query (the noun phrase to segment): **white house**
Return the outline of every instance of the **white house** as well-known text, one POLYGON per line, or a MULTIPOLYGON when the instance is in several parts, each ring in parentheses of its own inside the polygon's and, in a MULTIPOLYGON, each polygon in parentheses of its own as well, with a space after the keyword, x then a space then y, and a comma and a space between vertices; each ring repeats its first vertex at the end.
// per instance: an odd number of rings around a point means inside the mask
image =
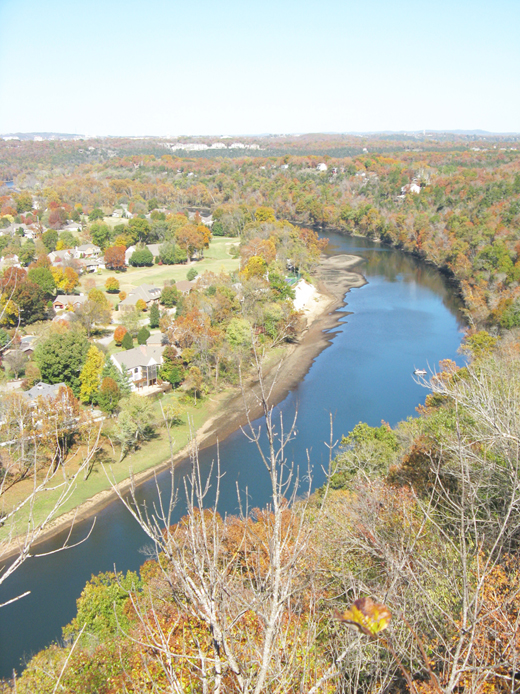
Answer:
POLYGON ((328 170, 328 166, 325 163, 321 163, 317 165, 316 170, 320 172, 324 172, 328 170))
POLYGON ((74 248, 74 257, 78 259, 81 258, 98 258, 101 253, 101 249, 94 244, 90 243, 86 243, 81 245, 74 248))
POLYGON ((120 372, 122 372, 125 367, 131 379, 132 390, 138 390, 139 388, 156 384, 159 369, 163 362, 162 354, 164 349, 163 345, 141 345, 132 349, 112 355, 111 357, 114 363, 120 372))

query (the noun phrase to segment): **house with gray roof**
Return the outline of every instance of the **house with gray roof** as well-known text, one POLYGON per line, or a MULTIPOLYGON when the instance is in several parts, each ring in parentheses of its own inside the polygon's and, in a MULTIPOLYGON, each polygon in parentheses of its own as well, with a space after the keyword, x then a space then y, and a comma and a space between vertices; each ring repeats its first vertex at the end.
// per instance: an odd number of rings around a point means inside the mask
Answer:
POLYGON ((124 311, 135 309, 137 303, 141 298, 149 309, 154 302, 155 304, 159 301, 161 293, 161 289, 152 285, 144 284, 132 290, 124 300, 119 303, 118 309, 124 311))
POLYGON ((111 358, 118 369, 121 373, 126 369, 131 379, 132 390, 137 390, 143 387, 153 385, 157 382, 157 377, 159 369, 163 362, 162 354, 164 349, 163 345, 157 345, 141 345, 132 349, 112 355, 111 358))
POLYGON ((48 384, 41 382, 39 382, 26 392, 22 392, 22 394, 31 404, 35 404, 38 398, 42 397, 46 399, 50 398, 54 398, 58 395, 60 388, 67 388, 66 384, 62 382, 57 384, 48 384))
POLYGON ((75 247, 74 252, 74 257, 79 259, 80 258, 98 258, 101 253, 101 249, 94 244, 90 243, 86 243, 75 247))
POLYGON ((88 299, 88 295, 57 295, 53 302, 53 307, 55 311, 67 309, 69 306, 72 310, 76 310, 80 306, 85 303, 88 299))

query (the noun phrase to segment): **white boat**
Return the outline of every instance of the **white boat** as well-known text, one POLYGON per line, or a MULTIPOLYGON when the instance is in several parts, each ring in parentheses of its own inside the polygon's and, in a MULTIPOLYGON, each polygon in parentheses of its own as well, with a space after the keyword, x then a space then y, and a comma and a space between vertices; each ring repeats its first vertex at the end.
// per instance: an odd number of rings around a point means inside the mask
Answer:
POLYGON ((423 376, 427 374, 427 371, 424 369, 414 369, 414 374, 417 375, 423 376))

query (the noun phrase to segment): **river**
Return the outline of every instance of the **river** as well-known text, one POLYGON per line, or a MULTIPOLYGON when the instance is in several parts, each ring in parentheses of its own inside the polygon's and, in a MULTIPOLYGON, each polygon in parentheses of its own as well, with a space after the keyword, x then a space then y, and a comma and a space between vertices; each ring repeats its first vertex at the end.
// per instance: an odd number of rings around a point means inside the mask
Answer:
MULTIPOLYGON (((298 435, 289 450, 295 462, 305 469, 308 454, 312 465, 314 487, 323 484, 328 461, 329 421, 333 414, 335 439, 347 433, 361 420, 376 426, 383 420, 392 424, 415 414, 415 407, 424 400, 426 392, 413 378, 413 367, 436 368, 440 359, 449 358, 462 362, 458 353, 463 325, 459 301, 440 273, 404 254, 360 238, 327 233, 330 243, 327 253, 346 253, 362 256, 365 262, 356 267, 367 279, 367 285, 346 294, 347 307, 340 313, 338 327, 331 332, 331 343, 314 361, 306 376, 279 406, 287 421, 298 411, 298 435)), ((136 570, 143 562, 148 539, 117 500, 98 513, 95 528, 88 541, 76 548, 46 557, 29 559, 0 590, 0 603, 30 589, 29 596, 0 610, 0 676, 7 677, 23 668, 24 658, 60 638, 62 628, 75 615, 75 602, 90 575, 109 570, 136 570)), ((247 494, 249 506, 263 506, 269 501, 269 486, 265 471, 252 444, 238 430, 220 444, 221 469, 225 473, 221 487, 221 511, 233 514, 237 507, 236 484, 247 494)), ((201 451, 201 465, 207 471, 216 455, 215 447, 201 451)), ((139 488, 140 499, 154 498, 154 483, 150 480, 139 488)), ((64 541, 64 533, 38 547, 40 552, 52 550, 64 541)), ((71 541, 84 535, 88 525, 87 521, 77 524, 71 541)), ((169 473, 163 473, 160 479, 163 486, 169 486, 169 473)), ((187 467, 185 463, 179 466, 178 481, 187 467)))

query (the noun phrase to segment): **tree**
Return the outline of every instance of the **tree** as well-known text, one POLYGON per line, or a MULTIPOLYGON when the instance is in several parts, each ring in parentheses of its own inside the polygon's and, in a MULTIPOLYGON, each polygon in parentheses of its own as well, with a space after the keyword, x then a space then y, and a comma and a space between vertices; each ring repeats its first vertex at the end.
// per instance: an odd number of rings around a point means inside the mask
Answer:
POLYGON ((92 345, 88 351, 86 359, 79 377, 81 385, 80 388, 80 401, 86 404, 91 403, 96 404, 101 381, 101 374, 105 360, 103 354, 96 346, 92 345))
POLYGON ((159 327, 160 315, 158 304, 154 302, 150 307, 149 322, 149 328, 155 329, 159 327))
POLYGON ((139 331, 137 336, 137 340, 139 345, 145 345, 147 341, 151 334, 149 330, 146 327, 142 327, 139 331))
POLYGON ((120 284, 116 277, 109 277, 105 282, 105 288, 107 292, 112 293, 117 293, 119 292, 120 284))
POLYGON ((45 340, 37 344, 34 354, 34 360, 39 368, 44 382, 52 384, 63 382, 72 388, 75 395, 79 395, 81 385, 79 376, 87 355, 90 345, 86 337, 79 332, 69 331, 63 334, 55 333, 45 340))
MULTIPOLYGON (((76 322, 84 328, 89 339, 96 325, 107 326, 111 321, 111 308, 94 299, 89 296, 88 300, 76 308, 73 315, 73 321, 76 322)), ((106 299, 100 290, 95 289, 90 292, 100 292, 105 300, 106 299)))
POLYGON ((71 294, 79 284, 79 275, 73 268, 69 267, 62 268, 52 267, 50 270, 53 276, 57 289, 66 294, 71 294))
POLYGON ((116 271, 124 271, 126 268, 125 252, 126 248, 122 245, 117 245, 110 247, 106 248, 104 256, 105 264, 108 269, 116 271))
POLYGON ((120 325, 118 326, 117 326, 114 332, 114 340, 117 346, 121 346, 122 341, 125 335, 128 332, 125 326, 120 325))
POLYGON ((105 224, 101 223, 95 223, 90 227, 90 231, 92 242, 101 248, 102 250, 108 247, 111 237, 111 230, 109 226, 105 224))
POLYGON ((23 191, 15 197, 16 209, 18 213, 24 213, 22 212, 32 211, 33 207, 32 196, 28 191, 23 191))
POLYGON ((208 229, 202 225, 198 226, 190 225, 186 225, 175 232, 176 241, 179 247, 185 250, 190 259, 197 253, 202 256, 203 249, 207 246, 211 235, 208 229))
POLYGON ((121 396, 117 382, 112 377, 107 377, 102 380, 97 400, 99 405, 103 411, 112 414, 117 407, 121 396))
POLYGON ((48 267, 31 267, 28 272, 28 279, 38 285, 47 296, 53 296, 56 289, 55 280, 52 273, 48 267))
POLYGON ((134 267, 152 266, 154 262, 154 258, 153 255, 149 249, 145 247, 141 248, 138 247, 132 254, 129 260, 129 264, 134 267))
POLYGON ((167 242, 160 246, 159 251, 159 255, 160 261, 164 264, 168 265, 172 265, 178 262, 177 257, 175 243, 167 242))
POLYGON ((187 273, 187 280, 189 281, 193 281, 198 275, 198 271, 194 268, 190 268, 187 273))
POLYGON ((56 246, 58 241, 58 232, 53 229, 47 229, 42 235, 42 240, 48 252, 52 252, 56 250, 56 246))
POLYGON ((138 299, 135 307, 137 312, 142 312, 147 310, 147 306, 146 302, 142 299, 138 299))
POLYGON ((100 208, 96 207, 89 213, 88 218, 90 222, 93 222, 104 218, 104 213, 100 208))
POLYGON ((4 358, 4 362, 8 365, 9 369, 13 372, 15 379, 17 379, 20 373, 23 373, 26 364, 28 360, 28 356, 20 349, 19 345, 15 345, 4 358))
POLYGON ((126 332, 122 340, 121 345, 125 350, 128 350, 133 348, 133 340, 131 335, 130 332, 126 332))
POLYGON ((4 308, 2 318, 4 324, 17 325, 20 321, 23 325, 46 319, 47 307, 47 297, 39 286, 27 278, 27 272, 19 268, 8 268, 0 280, 1 302, 4 308))
POLYGON ((160 303, 167 308, 171 308, 181 302, 182 298, 182 294, 173 286, 165 286, 161 293, 160 299, 160 303))
POLYGON ((138 241, 145 242, 151 230, 151 226, 148 220, 136 217, 129 220, 128 226, 126 232, 128 234, 132 237, 134 244, 138 241))
POLYGON ((117 426, 114 433, 114 437, 119 443, 121 447, 121 457, 122 459, 129 449, 137 447, 141 443, 149 439, 153 433, 155 422, 155 416, 152 404, 148 398, 142 397, 136 394, 132 394, 127 398, 123 399, 120 403, 121 409, 118 419, 117 426))

